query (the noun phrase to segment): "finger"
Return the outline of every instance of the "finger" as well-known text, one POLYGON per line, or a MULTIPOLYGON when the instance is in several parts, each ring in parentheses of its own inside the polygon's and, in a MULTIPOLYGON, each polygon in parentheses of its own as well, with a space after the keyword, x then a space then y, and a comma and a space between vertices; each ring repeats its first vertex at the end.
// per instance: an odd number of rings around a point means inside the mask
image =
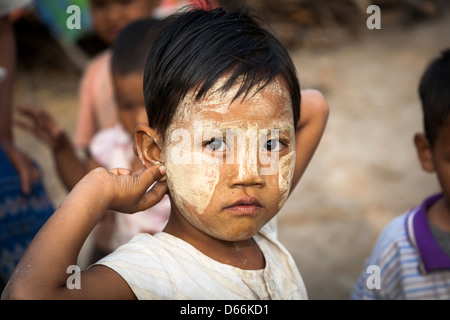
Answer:
POLYGON ((150 186, 156 181, 161 179, 161 178, 165 176, 166 170, 165 172, 165 168, 162 164, 157 166, 153 166, 144 170, 140 176, 142 181, 150 186))
POLYGON ((110 170, 109 171, 109 172, 115 175, 131 175, 132 173, 133 172, 129 169, 123 168, 115 168, 110 170))
POLYGON ((138 211, 142 211, 148 208, 152 207, 161 201, 161 200, 167 192, 168 188, 167 183, 163 182, 156 182, 143 196, 139 202, 138 206, 140 207, 138 211))
POLYGON ((54 120, 53 119, 50 115, 49 113, 42 109, 30 108, 26 107, 22 107, 18 109, 24 117, 28 118, 36 124, 34 125, 38 125, 41 127, 51 127, 55 126, 54 120))
POLYGON ((27 131, 31 133, 33 133, 45 143, 50 146, 54 145, 54 140, 50 133, 48 131, 44 130, 41 128, 36 126, 36 124, 32 125, 24 121, 20 120, 15 120, 15 125, 16 125, 22 129, 27 131))
POLYGON ((133 173, 133 176, 137 176, 135 177, 141 176, 146 169, 147 168, 142 168, 137 170, 136 169, 133 173))
POLYGON ((36 118, 38 115, 38 110, 34 108, 23 106, 18 106, 18 109, 21 114, 27 117, 32 118, 36 118))
POLYGON ((21 120, 15 120, 14 123, 16 126, 27 131, 34 132, 34 126, 33 126, 26 122, 21 120))
POLYGON ((23 154, 20 151, 12 149, 10 153, 9 152, 9 157, 11 162, 15 168, 20 180, 21 184, 21 189, 24 194, 29 194, 31 190, 31 186, 32 182, 37 180, 40 176, 39 170, 35 167, 31 161, 23 154))
POLYGON ((21 189, 23 193, 27 195, 30 193, 31 189, 31 178, 27 171, 19 170, 18 173, 20 178, 21 184, 21 189))
POLYGON ((148 190, 154 183, 162 178, 165 174, 165 169, 166 168, 161 165, 157 166, 155 166, 148 168, 145 169, 141 174, 136 176, 137 178, 136 182, 137 181, 140 186, 139 188, 143 187, 141 188, 144 190, 148 190))
POLYGON ((31 109, 32 111, 32 108, 27 106, 22 105, 18 105, 20 106, 17 106, 19 112, 22 113, 28 113, 31 109))
POLYGON ((32 182, 36 181, 40 177, 40 173, 38 169, 31 163, 22 159, 17 159, 19 160, 15 162, 15 166, 17 170, 21 183, 21 189, 24 194, 29 194, 31 191, 31 186, 32 182))

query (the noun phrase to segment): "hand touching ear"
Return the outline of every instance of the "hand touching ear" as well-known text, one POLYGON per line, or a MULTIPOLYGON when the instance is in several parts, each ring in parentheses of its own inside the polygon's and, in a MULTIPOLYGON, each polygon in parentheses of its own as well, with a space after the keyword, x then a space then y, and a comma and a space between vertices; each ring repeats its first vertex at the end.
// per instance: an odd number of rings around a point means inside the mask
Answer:
POLYGON ((167 184, 164 182, 159 182, 165 175, 165 167, 160 165, 144 169, 142 169, 134 173, 127 169, 114 169, 108 171, 109 175, 113 178, 115 185, 114 187, 118 193, 113 198, 109 209, 126 213, 132 213, 145 210, 155 205, 160 201, 167 191, 167 184))
POLYGON ((164 177, 165 173, 165 167, 161 166, 155 166, 140 170, 134 173, 127 169, 114 169, 101 174, 109 174, 108 180, 111 181, 114 194, 109 205, 109 209, 126 213, 132 213, 145 210, 153 206, 159 202, 167 191, 167 184, 163 182, 156 181, 164 177))
POLYGON ((108 170, 102 167, 97 168, 88 173, 74 188, 66 200, 70 202, 76 201, 79 206, 87 206, 80 209, 83 210, 89 210, 97 212, 101 215, 107 210, 113 210, 125 213, 132 213, 146 210, 159 202, 167 191, 167 184, 164 182, 156 182, 165 175, 165 168, 160 165, 155 166, 133 173, 128 169, 119 168, 108 170))
POLYGON ((84 300, 102 297, 109 298, 114 296, 118 299, 133 298, 133 294, 118 273, 104 271, 109 269, 96 267, 82 272, 82 290, 72 290, 67 287, 67 266, 76 264, 78 256, 82 246, 91 232, 109 209, 129 213, 142 211, 158 203, 165 193, 167 189, 166 183, 155 182, 166 174, 163 166, 154 166, 133 174, 129 169, 119 169, 107 170, 101 167, 94 169, 80 180, 40 230, 27 249, 3 293, 2 298, 29 299, 80 299, 84 300), (105 290, 105 282, 109 285, 111 290, 105 290))

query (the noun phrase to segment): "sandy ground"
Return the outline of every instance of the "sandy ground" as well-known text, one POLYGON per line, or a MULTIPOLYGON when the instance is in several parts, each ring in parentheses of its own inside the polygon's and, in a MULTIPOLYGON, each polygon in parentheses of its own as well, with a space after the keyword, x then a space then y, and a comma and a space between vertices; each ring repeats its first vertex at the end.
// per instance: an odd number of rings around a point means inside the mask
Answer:
MULTIPOLYGON (((424 172, 420 168, 412 141, 415 132, 422 130, 420 107, 417 92, 418 81, 428 61, 450 44, 450 14, 443 18, 402 28, 385 26, 380 30, 365 30, 357 41, 347 41, 336 47, 325 49, 306 49, 290 50, 300 77, 302 87, 320 89, 328 100, 331 112, 327 128, 322 141, 311 163, 299 184, 279 214, 279 237, 293 255, 303 277, 311 299, 347 299, 381 229, 390 220, 418 203, 426 196, 438 190, 435 176, 424 172)), ((72 135, 76 124, 78 77, 70 74, 61 74, 37 70, 32 72, 22 71, 18 76, 14 103, 45 107, 72 135)), ((43 167, 46 187, 56 207, 67 196, 54 169, 51 154, 35 137, 15 129, 17 145, 35 159, 43 167)))

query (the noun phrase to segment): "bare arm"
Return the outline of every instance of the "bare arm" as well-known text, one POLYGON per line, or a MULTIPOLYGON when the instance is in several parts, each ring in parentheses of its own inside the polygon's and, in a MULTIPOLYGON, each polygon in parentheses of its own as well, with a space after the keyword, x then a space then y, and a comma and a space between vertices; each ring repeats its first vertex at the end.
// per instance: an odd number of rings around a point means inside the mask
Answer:
POLYGON ((30 120, 29 122, 21 121, 16 121, 17 125, 26 130, 32 133, 50 148, 52 152, 59 176, 66 188, 70 190, 90 171, 95 168, 101 166, 90 157, 85 161, 79 158, 76 153, 75 149, 67 134, 53 119, 50 114, 44 110, 36 108, 22 106, 18 108, 22 115, 30 120))
POLYGON ((134 176, 129 169, 116 169, 108 171, 103 168, 98 168, 92 171, 80 181, 35 237, 21 259, 3 292, 2 299, 134 299, 135 297, 128 285, 117 273, 107 267, 96 266, 81 273, 81 289, 71 289, 66 286, 67 279, 70 275, 66 273, 68 266, 75 265, 82 245, 94 227, 108 209, 124 212, 135 212, 145 210, 159 202, 167 190, 166 183, 157 182, 150 191, 146 190, 157 180, 164 176, 166 170, 156 165, 134 176))
POLYGON ((326 126, 329 113, 329 107, 324 97, 319 91, 312 89, 307 89, 301 91, 302 97, 300 120, 297 127, 296 136, 296 162, 294 171, 293 180, 290 192, 292 192, 306 169, 318 146, 326 126))
POLYGON ((60 177, 64 185, 69 191, 73 189, 76 184, 91 170, 100 166, 99 164, 89 157, 84 161, 80 159, 77 155, 74 147, 67 135, 63 131, 61 138, 63 141, 63 143, 53 150, 53 155, 56 165, 59 177, 60 177))

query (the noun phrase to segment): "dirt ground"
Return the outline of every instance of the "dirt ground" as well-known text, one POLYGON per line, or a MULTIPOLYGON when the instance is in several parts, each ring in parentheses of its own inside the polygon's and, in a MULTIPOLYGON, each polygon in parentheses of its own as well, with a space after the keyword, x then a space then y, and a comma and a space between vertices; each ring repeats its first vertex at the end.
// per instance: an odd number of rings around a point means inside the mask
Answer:
MULTIPOLYGON (((426 173, 420 168, 412 141, 415 132, 422 130, 420 107, 417 92, 418 81, 427 63, 443 49, 450 46, 450 15, 446 14, 441 18, 401 27, 381 24, 381 30, 365 30, 356 41, 345 41, 331 48, 291 50, 303 88, 316 88, 322 91, 330 105, 330 116, 327 128, 317 152, 302 179, 279 214, 279 237, 295 259, 307 287, 310 299, 347 299, 381 229, 393 218, 417 204, 426 196, 438 190, 438 185, 434 175, 426 173)), ((78 74, 56 73, 37 68, 31 71, 22 70, 18 75, 14 103, 45 107, 73 135, 75 125, 77 106, 78 74)), ((44 170, 46 187, 56 207, 67 194, 57 177, 50 152, 33 136, 16 129, 15 133, 17 145, 35 159, 44 170)))

